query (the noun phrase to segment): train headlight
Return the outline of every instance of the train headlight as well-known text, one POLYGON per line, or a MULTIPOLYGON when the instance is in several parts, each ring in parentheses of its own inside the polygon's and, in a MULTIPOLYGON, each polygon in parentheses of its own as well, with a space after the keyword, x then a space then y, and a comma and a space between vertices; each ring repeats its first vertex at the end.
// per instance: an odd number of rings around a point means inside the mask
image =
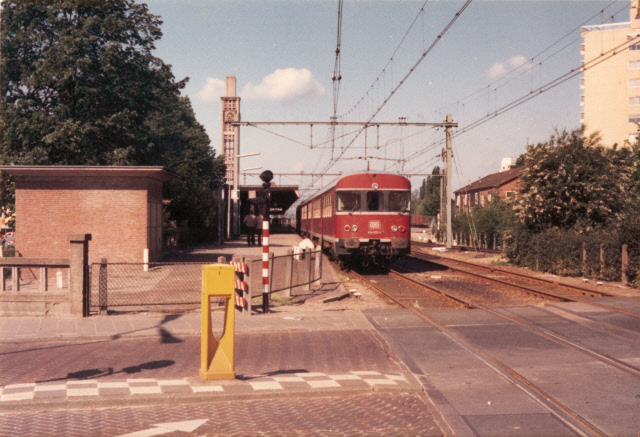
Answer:
POLYGON ((349 225, 345 225, 344 230, 348 232, 352 229, 351 228, 349 225))
POLYGON ((357 232, 358 230, 358 229, 357 225, 353 225, 351 228, 353 232, 357 232))
POLYGON ((396 232, 398 231, 398 227, 394 225, 392 226, 391 227, 392 232, 396 232))
POLYGON ((399 229, 401 233, 404 233, 405 232, 405 228, 404 226, 400 226, 399 229))

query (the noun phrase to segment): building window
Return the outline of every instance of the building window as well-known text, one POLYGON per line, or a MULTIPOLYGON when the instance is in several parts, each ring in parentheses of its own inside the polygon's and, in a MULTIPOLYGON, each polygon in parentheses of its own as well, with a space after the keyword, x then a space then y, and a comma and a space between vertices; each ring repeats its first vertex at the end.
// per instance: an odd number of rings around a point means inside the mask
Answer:
POLYGON ((585 97, 583 94, 580 98, 580 102, 583 106, 585 102, 585 97))
POLYGON ((631 87, 640 87, 640 79, 629 79, 628 82, 628 86, 631 87))
POLYGON ((634 97, 629 97, 629 105, 640 105, 640 96, 636 96, 634 97))
POLYGON ((628 135, 628 141, 631 143, 635 143, 637 141, 638 137, 638 133, 632 133, 628 135))
POLYGON ((630 122, 628 123, 640 123, 640 115, 629 115, 628 121, 630 122))
POLYGON ((632 61, 629 61, 628 66, 628 68, 632 70, 639 69, 640 69, 640 60, 636 60, 632 61))
POLYGON ((637 44, 630 45, 629 48, 630 51, 636 51, 640 50, 640 43, 635 43, 637 44))

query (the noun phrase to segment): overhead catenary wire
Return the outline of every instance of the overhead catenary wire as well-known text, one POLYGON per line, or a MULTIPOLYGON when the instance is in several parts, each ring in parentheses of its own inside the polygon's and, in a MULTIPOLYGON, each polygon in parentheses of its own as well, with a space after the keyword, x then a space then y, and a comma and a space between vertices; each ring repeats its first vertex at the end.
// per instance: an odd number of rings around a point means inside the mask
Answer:
MULTIPOLYGON (((533 56, 528 58, 528 61, 505 73, 487 85, 458 100, 455 104, 463 105, 485 93, 489 90, 499 88, 505 86, 517 78, 530 71, 537 66, 547 61, 559 53, 568 46, 581 38, 579 37, 575 38, 542 60, 536 61, 539 57, 557 45, 575 32, 580 29, 606 10, 622 0, 613 0, 612 2, 592 16, 573 28, 563 36, 533 56), (530 66, 525 71, 510 79, 504 83, 499 83, 527 67, 530 66)), ((625 4, 623 7, 614 12, 611 18, 628 8, 628 4, 625 4)), ((435 112, 441 112, 447 109, 442 107, 435 112)))
MULTIPOLYGON (((617 55, 621 52, 628 49, 633 43, 640 41, 640 36, 636 36, 626 41, 586 62, 582 65, 567 72, 546 83, 526 94, 498 108, 493 112, 476 120, 468 125, 463 126, 454 133, 453 138, 457 137, 493 119, 498 116, 515 108, 548 91, 617 55)), ((408 158, 409 161, 425 153, 426 149, 415 153, 408 158)), ((432 148, 443 144, 443 139, 433 143, 432 148)), ((408 171, 417 171, 418 166, 408 171)))
MULTIPOLYGON (((451 28, 460 16, 473 0, 467 0, 454 16, 438 35, 429 47, 424 51, 416 62, 399 82, 391 91, 389 95, 384 100, 373 114, 370 118, 369 116, 367 123, 372 122, 372 121, 406 81, 421 63, 429 54, 438 43, 451 28)), ((339 155, 326 166, 323 171, 328 171, 344 154, 364 130, 364 127, 347 146, 343 148, 339 155)))

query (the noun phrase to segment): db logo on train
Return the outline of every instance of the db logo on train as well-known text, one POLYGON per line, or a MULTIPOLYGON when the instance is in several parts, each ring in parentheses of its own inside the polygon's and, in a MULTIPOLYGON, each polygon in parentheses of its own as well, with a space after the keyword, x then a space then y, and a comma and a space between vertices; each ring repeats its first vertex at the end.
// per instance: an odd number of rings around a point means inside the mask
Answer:
POLYGON ((372 229, 377 229, 375 230, 381 229, 381 222, 379 221, 369 221, 369 228, 372 229))

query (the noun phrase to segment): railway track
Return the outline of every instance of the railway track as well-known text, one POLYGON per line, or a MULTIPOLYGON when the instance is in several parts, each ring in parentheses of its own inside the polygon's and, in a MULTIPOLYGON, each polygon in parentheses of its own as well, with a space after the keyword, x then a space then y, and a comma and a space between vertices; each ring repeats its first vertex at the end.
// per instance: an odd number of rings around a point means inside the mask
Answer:
MULTIPOLYGON (((403 293, 398 294, 395 290, 402 287, 394 287, 387 283, 382 285, 380 280, 365 276, 356 274, 361 280, 385 296, 408 310, 447 336, 474 355, 518 387, 542 405, 556 417, 582 435, 602 436, 607 435, 590 422, 536 385, 524 376, 483 349, 474 345, 461 335, 448 328, 445 324, 426 313, 421 307, 410 302, 419 302, 418 296, 407 296, 403 293)), ((640 379, 640 369, 630 365, 615 358, 586 347, 570 339, 498 310, 479 305, 453 293, 416 280, 399 271, 391 269, 390 276, 433 293, 437 293, 455 302, 456 304, 486 312, 555 343, 563 346, 640 379)))
MULTIPOLYGON (((639 313, 593 301, 592 297, 617 297, 609 293, 571 285, 497 268, 492 266, 486 266, 450 258, 436 256, 418 251, 408 257, 416 260, 440 266, 453 271, 521 290, 526 293, 564 301, 582 302, 593 306, 640 319, 639 313), (485 274, 479 272, 490 272, 485 274)), ((627 299, 640 300, 636 297, 627 297, 627 299)))
MULTIPOLYGON (((480 248, 469 246, 454 246, 455 250, 462 251, 471 251, 483 253, 497 254, 501 253, 501 250, 493 249, 488 249, 480 248)), ((413 239, 411 242, 412 246, 424 247, 429 248, 444 248, 447 247, 443 244, 434 243, 417 241, 413 239)))

